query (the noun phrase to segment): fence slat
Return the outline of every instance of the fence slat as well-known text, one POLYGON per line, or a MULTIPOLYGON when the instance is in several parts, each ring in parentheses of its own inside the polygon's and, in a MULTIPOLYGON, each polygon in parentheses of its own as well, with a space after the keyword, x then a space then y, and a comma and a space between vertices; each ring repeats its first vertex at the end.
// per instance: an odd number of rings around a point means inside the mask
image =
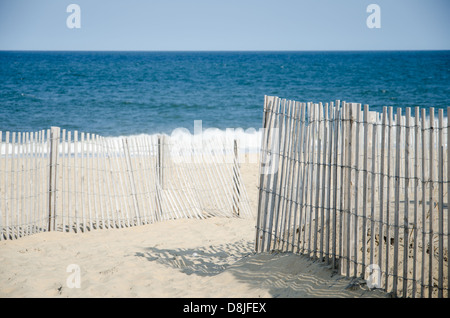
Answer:
POLYGON ((117 153, 117 149, 120 149, 120 143, 116 142, 116 140, 105 140, 110 156, 111 172, 112 186, 116 213, 112 211, 117 218, 117 225, 120 229, 130 225, 128 214, 128 209, 126 201, 128 200, 127 194, 124 190, 124 185, 125 183, 122 179, 122 173, 123 169, 121 169, 122 159, 121 157, 119 161, 117 153), (124 209, 126 214, 126 220, 124 214, 124 209), (114 171, 116 172, 114 175, 114 171))
MULTIPOLYGON (((284 131, 283 122, 280 118, 282 113, 280 107, 285 107, 285 99, 281 103, 277 104, 277 107, 275 111, 276 115, 276 121, 277 123, 275 127, 277 127, 281 135, 281 143, 277 140, 274 142, 277 142, 279 146, 278 145, 277 153, 273 153, 273 158, 276 158, 276 163, 274 167, 275 171, 273 173, 272 183, 269 186, 268 191, 272 190, 276 194, 278 182, 279 164, 282 150, 281 149, 284 140, 283 139, 284 131)), ((275 209, 276 198, 272 198, 270 204, 270 209, 271 213, 268 218, 267 239, 267 246, 266 248, 269 252, 271 249, 271 243, 273 232, 272 231, 273 224, 273 220, 277 212, 275 209)), ((278 140, 278 135, 274 137, 278 140)))
POLYGON ((36 146, 37 148, 36 139, 36 135, 33 131, 30 135, 31 141, 31 150, 32 160, 31 167, 32 171, 29 177, 33 180, 30 184, 31 189, 30 194, 31 198, 33 202, 29 205, 32 211, 31 214, 31 230, 30 234, 37 234, 35 225, 37 221, 36 218, 36 213, 37 207, 36 209, 37 199, 37 188, 38 190, 37 181, 37 153, 36 146))
POLYGON ((400 162, 401 164, 400 157, 401 151, 400 153, 401 129, 401 108, 397 108, 396 123, 396 143, 395 166, 395 207, 394 214, 395 212, 394 225, 394 257, 393 262, 394 266, 393 277, 393 291, 394 295, 398 295, 397 285, 398 287, 398 270, 399 236, 399 220, 400 206, 399 208, 400 200, 400 162))
MULTIPOLYGON (((263 127, 268 127, 265 133, 265 141, 264 145, 267 145, 267 149, 263 149, 263 155, 261 162, 260 176, 267 176, 265 183, 260 183, 260 199, 264 193, 265 198, 264 202, 259 201, 259 213, 268 209, 270 196, 268 194, 271 189, 271 181, 273 172, 278 168, 274 165, 276 155, 273 150, 278 151, 277 147, 277 143, 276 139, 278 138, 277 129, 279 129, 277 122, 276 113, 278 113, 278 109, 280 101, 278 98, 274 98, 271 103, 268 104, 268 112, 269 114, 267 124, 263 127), (270 163, 269 167, 263 166, 268 164, 270 159, 270 163), (260 208, 264 206, 262 210, 260 208)), ((265 241, 268 234, 267 223, 269 213, 264 213, 264 215, 260 229, 262 229, 261 238, 257 238, 261 243, 261 251, 266 250, 265 241)))
MULTIPOLYGON (((292 240, 292 252, 294 252, 295 232, 296 230, 298 233, 297 239, 299 243, 302 230, 301 229, 301 215, 300 210, 301 208, 299 200, 300 193, 304 192, 303 191, 303 181, 302 177, 304 174, 304 155, 305 133, 304 135, 306 125, 305 121, 306 115, 306 107, 304 103, 299 103, 300 110, 299 123, 300 129, 299 127, 300 133, 299 142, 295 144, 299 145, 298 146, 297 155, 298 162, 297 163, 298 166, 296 184, 296 192, 294 198, 295 205, 294 212, 294 226, 292 240), (298 216, 298 227, 297 224, 297 214, 298 216)), ((297 243, 297 247, 300 245, 297 243)))
POLYGON ((80 228, 80 222, 78 204, 79 191, 78 178, 79 174, 78 155, 79 150, 78 131, 74 131, 74 193, 75 215, 75 232, 79 234, 80 228))
POLYGON ((85 198, 85 192, 84 188, 85 182, 85 171, 84 167, 85 157, 84 153, 85 153, 84 149, 85 141, 85 133, 81 131, 80 142, 80 178, 81 176, 80 184, 80 188, 81 206, 83 229, 83 233, 86 232, 86 227, 85 198))
MULTIPOLYGON (((67 213, 67 217, 68 231, 69 233, 72 229, 73 231, 72 216, 71 218, 72 214, 71 197, 72 199, 71 191, 70 187, 72 182, 68 182, 67 192, 68 194, 67 213)), ((71 174, 72 170, 71 168, 72 162, 74 159, 72 161, 72 150, 71 131, 68 131, 67 135, 68 151, 68 158, 67 162, 68 178, 72 178, 71 174)))
POLYGON ((280 114, 281 118, 282 116, 281 123, 281 141, 279 153, 279 159, 281 162, 280 172, 277 176, 277 180, 276 187, 280 189, 280 194, 274 202, 273 209, 274 207, 273 218, 270 227, 269 234, 270 232, 270 237, 268 241, 268 245, 270 250, 270 243, 273 236, 273 249, 276 249, 279 242, 283 238, 278 236, 278 232, 282 230, 279 227, 279 219, 284 216, 280 216, 280 211, 285 209, 281 209, 281 205, 284 201, 285 193, 285 186, 284 182, 285 180, 284 173, 285 175, 286 155, 287 141, 289 138, 288 131, 290 115, 291 108, 291 104, 288 100, 283 100, 283 109, 280 114))
POLYGON ((370 224, 371 237, 370 240, 371 244, 370 245, 370 264, 374 264, 375 252, 375 223, 376 223, 375 219, 376 199, 375 201, 376 173, 377 159, 376 155, 377 145, 377 122, 376 117, 371 124, 372 128, 372 147, 371 154, 372 158, 371 163, 371 192, 370 199, 371 197, 370 224))
POLYGON ((17 223, 14 227, 15 220, 14 215, 14 199, 16 196, 16 194, 14 190, 15 186, 16 183, 17 185, 17 180, 15 183, 14 181, 16 178, 17 173, 16 168, 16 160, 14 160, 15 155, 16 151, 16 134, 14 131, 12 134, 11 146, 12 145, 11 171, 11 184, 10 188, 11 192, 10 199, 11 197, 11 209, 10 207, 11 215, 10 219, 11 221, 11 234, 17 238, 19 237, 17 234, 18 229, 18 225, 17 223))
POLYGON ((417 261, 418 237, 418 207, 419 203, 418 190, 420 184, 419 179, 419 148, 420 126, 420 116, 419 107, 415 107, 415 115, 414 138, 414 181, 414 220, 413 229, 414 233, 413 244, 413 280, 412 297, 415 298, 416 297, 417 283, 417 267, 418 259, 417 261))
POLYGON ((407 294, 408 282, 408 264, 409 242, 409 220, 408 216, 409 210, 409 182, 410 178, 409 174, 410 152, 410 131, 411 109, 408 107, 406 110, 405 145, 405 157, 404 161, 405 169, 405 176, 404 180, 405 184, 404 189, 404 215, 403 222, 404 226, 403 249, 403 289, 402 294, 405 298, 407 294))
POLYGON ((326 103, 325 106, 323 120, 323 136, 324 140, 323 145, 322 170, 322 183, 321 196, 322 194, 321 201, 321 215, 320 248, 320 260, 323 261, 324 253, 327 257, 328 252, 325 250, 324 252, 325 228, 326 225, 325 220, 327 211, 325 211, 326 207, 325 199, 326 192, 326 188, 330 188, 326 186, 327 166, 327 162, 328 156, 327 158, 328 142, 329 144, 328 137, 328 129, 329 131, 328 124, 328 103, 326 103))
MULTIPOLYGON (((387 107, 383 107, 382 121, 381 128, 381 137, 380 172, 379 203, 379 244, 378 261, 378 265, 381 269, 382 264, 383 250, 383 231, 384 223, 383 225, 384 219, 384 192, 385 194, 384 187, 384 179, 386 173, 385 168, 385 163, 386 159, 385 157, 386 153, 385 149, 386 143, 386 136, 387 114, 387 107)), ((388 249, 388 246, 385 248, 388 249)))
MULTIPOLYGON (((306 128, 306 142, 304 146, 306 147, 306 151, 302 151, 305 155, 303 160, 304 162, 302 181, 302 193, 300 199, 301 200, 300 207, 300 219, 302 222, 304 228, 300 227, 301 229, 299 235, 299 244, 301 238, 302 252, 303 254, 305 251, 306 238, 307 228, 306 229, 307 224, 308 194, 310 174, 310 161, 312 154, 311 148, 313 147, 311 140, 313 126, 310 122, 314 119, 311 114, 311 103, 308 101, 305 112, 306 111, 308 115, 308 124, 306 128)), ((300 250, 300 243, 299 248, 300 250)))
POLYGON ((5 134, 5 148, 4 175, 4 180, 5 188, 4 192, 5 196, 4 200, 5 212, 4 211, 5 217, 5 225, 6 229, 5 234, 5 239, 10 239, 10 226, 9 222, 10 222, 9 218, 10 212, 9 214, 8 197, 8 191, 7 187, 8 183, 8 163, 10 144, 9 145, 10 139, 10 133, 8 130, 5 134))
POLYGON ((29 235, 29 212, 30 214, 29 205, 29 189, 30 185, 29 178, 29 152, 30 154, 29 147, 29 132, 26 132, 25 135, 23 151, 24 152, 23 156, 25 157, 25 161, 23 169, 24 173, 22 175, 22 180, 24 188, 22 194, 23 194, 22 205, 22 214, 25 218, 24 227, 24 236, 29 235), (26 173, 27 182, 24 181, 26 173))
POLYGON ((325 195, 326 199, 325 214, 326 212, 325 221, 326 232, 325 243, 325 255, 327 264, 330 264, 330 258, 331 254, 330 249, 330 240, 331 230, 330 226, 331 212, 331 195, 332 173, 332 163, 333 153, 332 155, 333 147, 333 134, 332 123, 334 119, 334 103, 330 101, 330 104, 327 113, 328 118, 326 122, 327 124, 327 137, 328 141, 326 144, 328 154, 326 160, 325 158, 326 163, 327 175, 327 180, 326 184, 328 185, 326 191, 327 191, 325 195))
POLYGON ((260 149, 260 155, 258 177, 259 175, 259 189, 257 207, 256 225, 255 236, 255 252, 261 252, 260 245, 260 236, 262 226, 261 223, 262 220, 261 217, 262 214, 267 215, 262 210, 262 201, 266 196, 264 192, 265 177, 265 173, 263 173, 263 167, 266 163, 267 157, 266 147, 268 135, 268 131, 271 127, 267 124, 268 122, 268 118, 269 98, 266 94, 264 97, 264 102, 262 127, 263 129, 261 138, 260 149))
POLYGON ((302 119, 302 124, 300 150, 300 163, 299 168, 301 172, 298 177, 298 182, 299 186, 297 190, 296 200, 299 200, 298 205, 296 205, 296 212, 298 208, 298 225, 297 248, 297 253, 299 253, 302 240, 301 241, 303 230, 303 201, 305 190, 305 181, 307 169, 308 143, 309 140, 308 135, 309 137, 308 130, 309 132, 308 126, 306 122, 308 109, 306 103, 302 103, 302 112, 303 110, 302 119))
POLYGON ((347 143, 347 138, 348 136, 347 131, 348 121, 349 117, 347 113, 347 109, 345 101, 342 101, 342 109, 341 136, 340 140, 341 144, 340 169, 339 173, 340 181, 339 212, 339 239, 338 237, 339 247, 340 251, 339 252, 341 263, 341 273, 344 274, 344 270, 346 262, 348 257, 346 251, 345 253, 346 243, 345 237, 342 233, 346 230, 344 221, 346 216, 344 212, 345 206, 345 200, 344 198, 345 194, 346 178, 347 175, 345 167, 347 151, 345 151, 347 143))
POLYGON ((312 221, 313 223, 314 205, 313 203, 314 201, 315 186, 316 182, 315 173, 317 169, 315 169, 316 163, 317 143, 316 145, 317 135, 317 129, 318 119, 316 106, 317 104, 312 103, 310 108, 311 120, 311 131, 313 138, 311 144, 311 156, 312 160, 310 162, 310 187, 309 185, 310 192, 308 205, 309 211, 308 220, 308 230, 307 239, 308 243, 307 247, 308 255, 311 255, 312 250, 313 230, 312 221))
POLYGON ((277 212, 276 221, 274 229, 274 249, 281 249, 284 244, 285 236, 285 232, 284 223, 286 223, 281 220, 285 220, 287 216, 285 213, 284 205, 285 205, 287 199, 287 192, 289 185, 288 181, 289 179, 289 162, 291 142, 291 132, 290 130, 293 116, 292 111, 292 101, 286 101, 287 105, 287 109, 285 113, 284 120, 284 136, 283 149, 284 150, 280 151, 282 157, 282 161, 281 172, 279 180, 280 190, 280 195, 278 198, 278 202, 276 210, 277 212))
POLYGON ((338 194, 337 196, 338 191, 337 187, 338 183, 338 167, 339 151, 338 153, 339 145, 339 132, 341 128, 340 124, 341 122, 341 116, 340 101, 337 101, 336 103, 334 127, 335 132, 334 133, 334 162, 333 175, 334 173, 333 180, 333 226, 332 243, 333 241, 332 248, 332 258, 333 268, 337 267, 337 216, 338 218, 337 209, 337 202, 338 194))
POLYGON ((439 109, 438 116, 439 123, 438 134, 438 151, 439 155, 438 162, 438 175, 439 179, 438 188, 438 226, 439 230, 438 235, 438 246, 439 250, 438 259, 438 297, 441 298, 443 297, 443 284, 444 262, 444 248, 443 243, 444 227, 443 206, 444 202, 443 199, 443 195, 444 191, 443 186, 444 165, 443 160, 443 120, 443 109, 439 109))
POLYGON ((426 254, 425 256, 426 250, 426 211, 426 182, 427 184, 426 177, 427 179, 426 172, 426 154, 427 156, 426 147, 426 140, 427 142, 426 134, 427 130, 426 129, 426 116, 425 109, 422 109, 422 141, 421 139, 422 147, 422 219, 421 217, 422 225, 422 254, 421 261, 422 259, 421 274, 421 297, 424 297, 425 291, 425 265, 426 259, 425 261, 426 254))
POLYGON ((355 162, 354 175, 355 173, 354 182, 354 190, 355 197, 354 201, 355 203, 353 219, 353 225, 354 225, 352 238, 353 242, 354 268, 354 272, 353 276, 356 277, 358 276, 358 250, 359 248, 358 243, 359 217, 358 213, 359 209, 359 194, 360 190, 359 185, 359 174, 360 166, 359 168, 360 144, 360 138, 361 114, 362 116, 361 108, 361 104, 356 104, 356 119, 355 126, 356 132, 354 133, 355 137, 355 162))
POLYGON ((294 109, 293 124, 291 130, 291 134, 293 135, 290 154, 290 165, 289 178, 290 184, 289 189, 288 214, 286 222, 287 231, 286 246, 287 250, 291 250, 290 242, 291 230, 292 228, 292 238, 296 237, 295 236, 295 223, 296 225, 295 215, 296 214, 292 215, 292 208, 296 199, 294 196, 294 191, 298 186, 298 182, 296 182, 295 175, 298 174, 298 163, 299 159, 298 154, 299 154, 298 147, 300 137, 299 132, 301 124, 300 120, 301 118, 301 109, 299 103, 295 102, 293 105, 294 109), (293 216, 294 218, 293 223, 290 222, 293 216))
POLYGON ((99 184, 100 180, 97 176, 96 171, 98 174, 99 168, 98 164, 96 167, 96 164, 98 156, 96 139, 96 135, 95 134, 91 134, 91 149, 92 153, 91 164, 92 173, 91 177, 95 186, 92 187, 93 194, 94 216, 95 220, 94 225, 95 223, 95 229, 100 229, 99 208, 98 206, 102 199, 98 200, 96 199, 100 196, 99 193, 99 188, 101 188, 97 185, 99 184))
POLYGON ((19 131, 17 135, 18 136, 17 143, 17 152, 16 183, 15 195, 16 201, 16 228, 17 238, 22 237, 21 233, 23 226, 23 216, 21 212, 20 206, 21 202, 21 198, 23 198, 23 179, 21 182, 21 175, 23 175, 22 166, 23 168, 22 147, 22 138, 23 134, 19 131))
POLYGON ((87 198, 88 206, 89 230, 93 230, 93 222, 91 200, 92 195, 91 186, 91 174, 92 170, 91 165, 91 152, 92 154, 91 147, 91 137, 90 133, 87 133, 86 136, 86 168, 86 178, 87 198))
POLYGON ((448 107, 447 110, 447 135, 446 139, 447 149, 447 216, 447 271, 447 296, 449 299, 450 295, 450 288, 449 284, 450 278, 450 274, 449 257, 448 255, 450 247, 450 122, 448 119, 448 117, 450 113, 450 107, 448 107))
POLYGON ((435 121, 434 114, 434 108, 430 106, 429 113, 430 128, 429 133, 429 149, 430 153, 429 164, 429 181, 430 185, 429 198, 429 213, 428 217, 429 221, 429 248, 428 279, 428 284, 429 298, 433 297, 432 296, 433 288, 433 256, 434 252, 433 245, 433 225, 434 193, 434 157, 434 149, 435 145, 434 136, 435 121))
MULTIPOLYGON (((323 167, 321 163, 321 150, 323 138, 322 133, 321 135, 322 130, 322 126, 323 120, 322 121, 323 112, 322 103, 317 104, 317 112, 318 116, 317 121, 317 143, 315 147, 317 155, 316 163, 317 167, 316 172, 316 177, 312 180, 314 180, 316 184, 315 195, 314 223, 314 235, 313 256, 313 260, 317 259, 318 245, 318 230, 319 216, 320 194, 320 188, 321 174, 323 170, 323 167)), ((311 204, 313 201, 311 199, 311 204)))
POLYGON ((348 145, 346 149, 346 157, 347 161, 346 166, 346 174, 347 178, 345 183, 346 187, 346 199, 345 203, 346 219, 346 230, 345 234, 346 240, 346 251, 345 255, 347 259, 346 266, 347 276, 351 276, 350 268, 352 249, 352 228, 351 226, 352 218, 352 161, 353 147, 352 143, 353 137, 353 122, 354 120, 352 110, 352 103, 346 104, 348 124, 346 138, 346 144, 348 145))
POLYGON ((61 163, 60 167, 61 171, 61 210, 60 215, 61 213, 60 220, 60 221, 63 233, 64 232, 66 227, 66 223, 65 212, 67 211, 65 207, 65 202, 66 186, 65 186, 67 178, 65 172, 67 164, 66 157, 66 130, 62 128, 61 134, 61 138, 60 142, 62 150, 61 153, 61 160, 60 158, 61 163))
MULTIPOLYGON (((96 149, 96 159, 97 171, 98 187, 98 191, 100 199, 99 201, 100 209, 101 225, 101 229, 107 228, 105 218, 105 214, 106 212, 104 208, 108 209, 107 208, 107 203, 102 199, 106 196, 105 191, 105 170, 100 170, 101 164, 101 158, 103 158, 103 150, 100 137, 99 135, 96 135, 95 141, 96 149)), ((106 167, 103 168, 106 169, 106 167)), ((70 137, 69 140, 70 142, 70 137)))

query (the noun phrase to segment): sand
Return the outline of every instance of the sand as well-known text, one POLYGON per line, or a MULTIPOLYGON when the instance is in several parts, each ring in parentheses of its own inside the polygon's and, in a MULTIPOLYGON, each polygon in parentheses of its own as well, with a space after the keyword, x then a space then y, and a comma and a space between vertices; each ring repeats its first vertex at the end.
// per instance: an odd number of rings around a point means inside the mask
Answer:
MULTIPOLYGON (((352 297, 387 297, 385 293, 378 290, 370 291, 365 284, 355 284, 348 278, 339 275, 328 266, 320 262, 314 262, 305 256, 289 253, 254 253, 255 219, 223 218, 215 217, 204 220, 190 219, 175 220, 121 229, 97 230, 85 233, 71 233, 51 232, 36 234, 16 240, 0 242, 0 297, 149 297, 176 298, 231 298, 352 297)), ((254 163, 242 163, 241 169, 253 209, 256 211, 258 166, 254 163)))

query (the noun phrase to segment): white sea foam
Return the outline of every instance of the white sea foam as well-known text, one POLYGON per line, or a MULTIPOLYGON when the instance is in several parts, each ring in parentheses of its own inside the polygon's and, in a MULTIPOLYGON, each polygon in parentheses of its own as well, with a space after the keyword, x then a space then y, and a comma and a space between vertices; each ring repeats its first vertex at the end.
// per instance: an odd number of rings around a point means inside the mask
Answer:
MULTIPOLYGON (((194 121, 194 133, 192 133, 186 128, 176 128, 169 134, 141 134, 122 136, 113 136, 101 137, 101 139, 107 142, 107 151, 119 151, 123 150, 124 144, 124 140, 134 139, 150 145, 157 145, 159 136, 169 137, 165 142, 173 145, 183 145, 186 151, 189 148, 198 150, 203 149, 207 151, 219 151, 224 149, 233 151, 234 147, 234 140, 236 140, 239 154, 256 154, 260 151, 263 128, 250 128, 246 129, 240 128, 232 128, 224 129, 212 128, 202 129, 201 121, 194 121)), ((5 141, 5 132, 3 132, 0 142, 0 154, 19 155, 29 153, 37 153, 44 156, 48 153, 48 146, 47 142, 41 142, 39 145, 32 141, 17 143, 17 138, 14 146, 11 144, 12 136, 7 145, 5 141)), ((59 149, 67 153, 74 154, 76 149, 73 139, 74 131, 71 131, 71 142, 64 141, 60 142, 59 149)), ((447 139, 447 135, 448 117, 444 115, 442 119, 445 146, 447 139)), ((414 130, 415 122, 415 110, 411 109, 411 117, 410 122, 411 130, 414 130)), ((434 127, 439 127, 439 114, 435 109, 434 123, 434 127)), ((84 141, 85 146, 84 150, 92 150, 95 144, 84 141)), ((78 132, 78 142, 77 153, 81 153, 81 132, 78 132)), ((430 117, 428 112, 425 116, 426 128, 428 130, 430 126, 430 117)), ((401 126, 405 127, 405 113, 403 110, 401 126)), ((392 128, 396 130, 396 113, 394 113, 394 124, 392 128)), ((135 153, 134 147, 130 146, 131 153, 135 153)), ((419 124, 422 130, 422 115, 419 124)), ((97 136, 92 133, 91 136, 97 136)))
MULTIPOLYGON (((177 128, 170 134, 142 134, 123 136, 100 137, 101 142, 105 147, 101 150, 110 151, 122 151, 124 147, 128 146, 131 154, 136 154, 144 149, 148 152, 157 152, 158 137, 164 137, 161 142, 177 149, 192 150, 199 152, 203 150, 209 152, 213 151, 217 153, 219 151, 230 152, 234 152, 234 142, 236 141, 237 149, 239 154, 258 153, 261 145, 262 129, 249 128, 245 130, 241 128, 235 128, 223 130, 216 128, 210 128, 199 131, 198 129, 191 133, 187 128, 177 128)), ((3 139, 1 144, 0 151, 2 155, 8 154, 18 156, 22 154, 33 153, 44 156, 48 153, 49 147, 48 141, 42 142, 38 144, 33 141, 22 142, 18 145, 17 140, 13 146, 10 139, 7 145, 3 139)), ((86 140, 86 136, 81 142, 81 132, 78 132, 78 139, 77 146, 73 139, 74 134, 72 130, 71 135, 71 141, 67 142, 67 132, 64 139, 59 142, 59 148, 60 152, 72 154, 76 153, 80 154, 82 150, 87 152, 98 151, 96 142, 86 140)))

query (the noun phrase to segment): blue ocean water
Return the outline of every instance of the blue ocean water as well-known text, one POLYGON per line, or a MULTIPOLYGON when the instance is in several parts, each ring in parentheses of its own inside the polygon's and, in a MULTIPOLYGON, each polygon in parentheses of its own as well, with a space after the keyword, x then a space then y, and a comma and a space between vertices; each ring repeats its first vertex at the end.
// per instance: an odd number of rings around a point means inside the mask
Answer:
POLYGON ((383 106, 406 107, 426 107, 445 108, 450 105, 450 51, 356 52, 14 52, 2 51, 0 55, 0 131, 35 131, 53 126, 108 136, 116 136, 159 133, 170 133, 176 128, 183 127, 193 132, 194 120, 202 120, 202 128, 261 128, 264 95, 274 95, 284 98, 302 101, 327 102, 337 100, 369 104, 372 110, 381 110, 383 106))

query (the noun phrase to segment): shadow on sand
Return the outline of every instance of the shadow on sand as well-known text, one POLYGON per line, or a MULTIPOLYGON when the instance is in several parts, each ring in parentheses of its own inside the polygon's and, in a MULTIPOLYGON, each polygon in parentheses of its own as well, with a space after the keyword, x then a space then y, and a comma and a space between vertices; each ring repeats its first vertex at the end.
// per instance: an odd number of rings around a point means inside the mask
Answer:
POLYGON ((196 249, 160 249, 153 247, 148 247, 144 253, 136 253, 135 256, 145 258, 149 261, 154 262, 177 269, 188 275, 195 275, 213 277, 225 272, 230 273, 241 282, 255 288, 262 288, 268 290, 271 296, 284 298, 297 297, 386 297, 389 295, 379 290, 369 290, 364 281, 351 279, 340 275, 327 264, 317 261, 312 261, 308 256, 290 253, 254 253, 253 248, 253 242, 243 241, 212 246, 212 245, 196 249))

